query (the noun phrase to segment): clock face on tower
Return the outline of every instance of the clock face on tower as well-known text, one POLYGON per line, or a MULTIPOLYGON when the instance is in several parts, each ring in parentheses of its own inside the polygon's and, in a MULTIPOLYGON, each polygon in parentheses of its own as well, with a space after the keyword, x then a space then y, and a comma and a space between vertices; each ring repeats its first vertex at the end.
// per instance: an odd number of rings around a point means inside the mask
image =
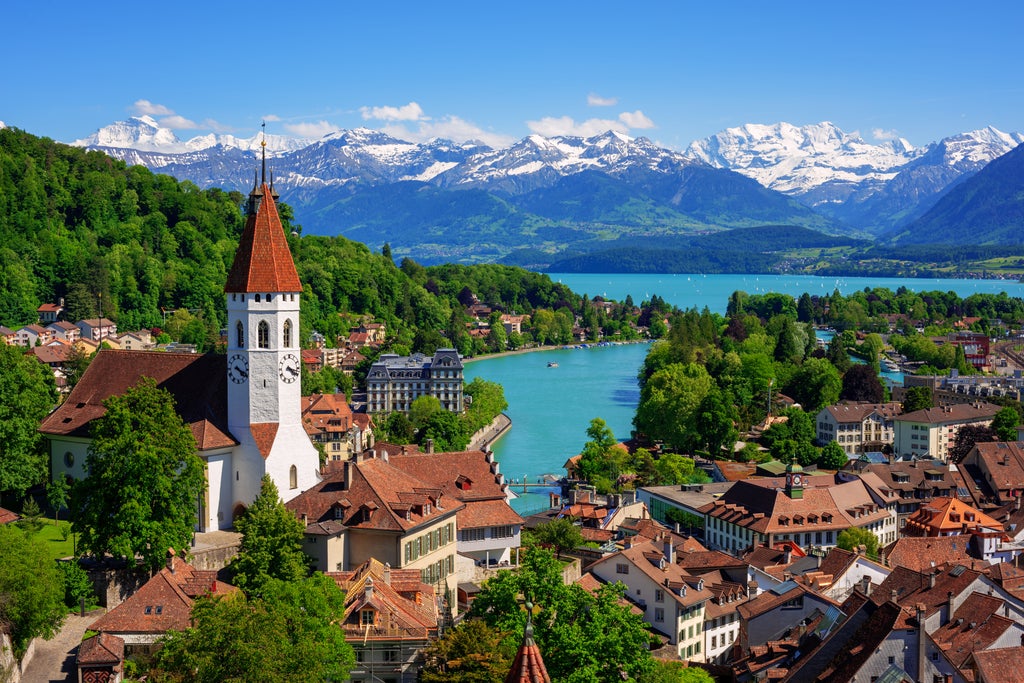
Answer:
POLYGON ((299 359, 293 354, 287 354, 281 359, 279 373, 282 380, 286 383, 291 383, 300 377, 300 368, 299 359))
POLYGON ((802 474, 793 474, 791 479, 793 487, 798 487, 802 485, 802 474))
POLYGON ((236 384, 244 383, 248 378, 249 369, 248 368, 248 362, 245 356, 241 354, 233 354, 228 361, 228 377, 236 384))

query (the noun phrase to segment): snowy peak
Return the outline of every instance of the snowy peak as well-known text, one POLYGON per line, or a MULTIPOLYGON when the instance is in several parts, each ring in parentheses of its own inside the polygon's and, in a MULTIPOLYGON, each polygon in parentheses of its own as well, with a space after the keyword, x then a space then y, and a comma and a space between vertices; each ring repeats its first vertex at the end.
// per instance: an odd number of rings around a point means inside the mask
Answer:
POLYGON ((727 168, 748 176, 769 188, 795 195, 803 194, 824 183, 837 181, 858 182, 866 180, 883 181, 894 177, 893 169, 906 163, 918 154, 906 140, 892 141, 879 145, 868 144, 857 133, 847 134, 829 121, 800 127, 783 122, 772 125, 750 124, 726 130, 713 136, 692 143, 686 151, 688 157, 718 168, 727 168))
POLYGON ((186 141, 179 140, 173 129, 161 126, 152 116, 145 115, 117 122, 102 128, 92 135, 72 142, 73 146, 129 150, 167 154, 180 154, 205 150, 219 146, 229 149, 256 151, 261 150, 261 143, 265 138, 268 152, 277 153, 297 150, 310 145, 310 140, 285 136, 256 134, 249 138, 240 138, 230 135, 218 135, 210 134, 194 137, 186 141))
POLYGON ((1005 133, 990 126, 983 129, 968 132, 945 138, 939 142, 938 146, 944 149, 944 157, 947 163, 953 166, 965 164, 979 167, 1008 152, 1024 141, 1024 135, 1017 133, 1005 133))

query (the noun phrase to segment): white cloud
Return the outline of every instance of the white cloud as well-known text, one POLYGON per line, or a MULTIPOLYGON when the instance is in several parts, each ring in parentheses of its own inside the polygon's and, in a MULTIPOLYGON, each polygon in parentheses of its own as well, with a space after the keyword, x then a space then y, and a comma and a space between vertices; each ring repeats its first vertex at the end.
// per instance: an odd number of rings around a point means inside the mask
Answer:
POLYGON ((413 142, 424 142, 436 138, 448 139, 457 142, 463 142, 473 140, 482 142, 496 149, 507 147, 515 142, 515 138, 483 129, 456 116, 446 116, 440 119, 424 121, 413 129, 401 124, 395 124, 384 126, 381 130, 391 136, 413 142))
POLYGON ((338 127, 324 120, 314 122, 304 122, 292 124, 285 124, 284 128, 297 136, 309 138, 318 138, 323 136, 341 130, 338 127))
POLYGON ((281 121, 281 117, 277 115, 273 114, 268 114, 261 118, 263 121, 272 122, 277 122, 281 121))
POLYGON ((629 128, 623 121, 607 119, 589 119, 580 123, 567 116, 560 117, 546 117, 538 121, 527 121, 526 125, 533 133, 548 137, 571 135, 573 136, 588 137, 612 130, 623 134, 628 133, 629 128))
POLYGON ((872 134, 875 140, 884 141, 898 139, 899 135, 895 129, 887 130, 876 128, 872 130, 872 134))
POLYGON ((590 93, 587 97, 587 102, 588 106, 600 107, 615 106, 618 102, 618 98, 613 97, 609 98, 602 97, 594 93, 590 93))
POLYGON ((419 104, 415 102, 410 102, 409 104, 399 107, 386 106, 376 107, 361 107, 360 110, 363 120, 368 120, 373 119, 377 120, 396 121, 421 121, 428 120, 419 104))
POLYGON ((618 118, 631 129, 650 129, 656 126, 640 109, 633 112, 621 112, 618 118))
POLYGON ((162 127, 178 130, 196 129, 200 127, 195 122, 180 115, 174 115, 161 118, 159 122, 162 127))
POLYGON ((156 104, 144 99, 140 99, 133 104, 132 111, 139 115, 164 116, 174 115, 174 111, 164 105, 156 104))

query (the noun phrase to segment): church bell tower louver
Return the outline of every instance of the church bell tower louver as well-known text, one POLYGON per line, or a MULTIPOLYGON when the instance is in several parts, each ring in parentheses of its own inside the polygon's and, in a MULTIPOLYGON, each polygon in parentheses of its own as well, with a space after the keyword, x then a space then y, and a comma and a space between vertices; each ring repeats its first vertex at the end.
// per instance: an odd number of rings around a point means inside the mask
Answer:
POLYGON ((319 481, 319 456, 301 424, 301 356, 299 340, 299 319, 301 286, 275 202, 278 196, 266 181, 265 139, 261 177, 254 184, 248 198, 246 221, 225 287, 228 319, 227 367, 228 427, 239 443, 232 465, 235 472, 228 473, 235 513, 242 506, 248 506, 259 492, 262 475, 269 474, 286 502, 319 481))

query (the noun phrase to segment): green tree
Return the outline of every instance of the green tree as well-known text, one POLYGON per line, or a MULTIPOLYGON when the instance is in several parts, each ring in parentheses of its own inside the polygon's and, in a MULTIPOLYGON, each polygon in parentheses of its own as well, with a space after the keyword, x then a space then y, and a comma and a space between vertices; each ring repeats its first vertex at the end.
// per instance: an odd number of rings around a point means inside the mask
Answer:
POLYGON ((54 512, 54 519, 55 525, 59 525, 59 516, 60 510, 66 507, 69 501, 70 489, 68 482, 62 475, 57 478, 46 486, 47 501, 54 512))
POLYGON ((658 485, 673 485, 685 483, 694 483, 709 482, 710 478, 704 471, 696 468, 693 458, 671 452, 667 452, 662 454, 656 459, 655 468, 658 485))
POLYGON ((342 680, 347 679, 355 660, 352 648, 345 642, 344 631, 336 625, 344 614, 344 595, 332 579, 320 573, 298 582, 268 581, 263 596, 250 598, 241 593, 218 597, 203 597, 196 601, 192 614, 192 626, 181 632, 169 632, 155 656, 151 678, 156 681, 173 682, 219 683, 225 681, 277 681, 282 683, 342 680))
POLYGON ((735 425, 735 411, 732 406, 724 400, 720 391, 712 390, 706 395, 697 408, 695 430, 702 444, 712 458, 718 457, 724 446, 731 453, 738 436, 738 431, 735 425))
POLYGON ((64 603, 67 608, 78 608, 83 598, 87 607, 96 603, 93 583, 87 573, 80 565, 77 560, 69 560, 56 563, 62 575, 64 590, 64 603))
POLYGON ((825 469, 839 470, 843 468, 847 463, 849 459, 839 444, 835 441, 829 441, 822 449, 821 454, 818 460, 818 465, 825 469))
POLYGON ((862 545, 866 547, 867 554, 871 557, 877 557, 878 545, 878 538, 869 530, 858 527, 850 527, 839 533, 837 537, 837 546, 845 550, 854 551, 858 547, 862 545))
POLYGON ((838 401, 842 387, 842 379, 838 370, 828 360, 819 358, 808 358, 796 370, 786 384, 786 392, 803 407, 805 411, 815 414, 823 408, 838 401))
POLYGON ((1007 406, 999 410, 993 418, 991 427, 1001 441, 1017 441, 1017 428, 1021 421, 1019 413, 1013 407, 1007 406))
POLYGON ((46 478, 47 463, 43 438, 38 429, 42 420, 54 406, 57 397, 53 376, 47 367, 19 347, 0 344, 0 491, 13 491, 20 494, 46 478))
POLYGON ((998 441, 998 436, 990 425, 965 425, 958 429, 953 444, 949 447, 948 454, 949 462, 959 463, 970 454, 976 444, 998 441))
POLYGON ((907 388, 905 393, 902 407, 903 413, 908 413, 920 410, 934 407, 933 394, 932 389, 927 386, 913 386, 907 388))
POLYGON ((415 427, 404 412, 396 411, 391 413, 382 421, 380 426, 384 440, 400 445, 411 443, 415 436, 415 427))
POLYGON ((505 680, 512 662, 509 644, 501 633, 477 618, 463 621, 439 639, 428 645, 423 651, 424 663, 419 675, 419 683, 499 683, 505 680))
POLYGON ((13 525, 0 526, 0 595, 0 621, 8 627, 15 654, 19 659, 31 640, 36 637, 50 638, 58 632, 66 614, 64 603, 64 584, 62 576, 50 556, 48 549, 13 525))
POLYGON ((438 410, 426 422, 422 430, 421 443, 425 443, 428 439, 433 441, 435 452, 452 452, 463 451, 468 445, 470 437, 458 415, 446 410, 438 410))
POLYGON ((580 530, 569 518, 557 518, 539 525, 529 533, 535 541, 543 546, 555 549, 557 558, 561 559, 562 554, 576 549, 584 543, 584 539, 580 530))
POLYGON ((847 351, 843 336, 840 335, 833 338, 827 347, 826 357, 841 374, 846 372, 851 367, 852 362, 847 351))
POLYGON ((550 551, 533 545, 524 551, 520 567, 515 570, 503 570, 485 582, 470 610, 470 618, 481 618, 490 626, 504 632, 514 648, 521 641, 526 620, 522 602, 524 596, 533 603, 535 640, 543 653, 548 671, 553 680, 590 683, 637 678, 653 668, 645 622, 622 603, 623 587, 619 584, 602 586, 595 596, 576 584, 566 585, 562 579, 562 565, 550 551))
POLYGON ((439 411, 443 410, 440 401, 437 397, 429 395, 421 395, 411 402, 408 417, 413 426, 417 429, 423 428, 429 421, 432 416, 439 411))
POLYGON ((242 517, 235 522, 235 529, 242 534, 239 552, 230 564, 236 585, 250 594, 260 595, 269 580, 298 581, 309 573, 310 559, 302 549, 305 528, 301 521, 280 501, 278 489, 268 474, 263 476, 260 492, 242 517))
POLYGON ((681 364, 675 363, 655 372, 644 384, 641 390, 641 397, 634 421, 638 430, 653 439, 662 440, 677 450, 689 450, 695 438, 693 415, 703 399, 711 390, 714 382, 703 365, 697 363, 681 364))
POLYGON ((101 556, 107 552, 115 557, 142 558, 143 564, 153 571, 163 565, 169 547, 182 552, 190 546, 194 527, 197 501, 205 485, 202 462, 196 454, 196 444, 191 431, 174 409, 174 398, 149 378, 145 378, 120 396, 112 396, 103 403, 107 412, 93 423, 92 440, 86 462, 87 477, 76 485, 73 492, 74 528, 80 534, 82 550, 101 556))
POLYGON ((683 662, 655 659, 653 670, 640 678, 638 683, 715 683, 715 679, 705 670, 695 666, 689 666, 683 662))

